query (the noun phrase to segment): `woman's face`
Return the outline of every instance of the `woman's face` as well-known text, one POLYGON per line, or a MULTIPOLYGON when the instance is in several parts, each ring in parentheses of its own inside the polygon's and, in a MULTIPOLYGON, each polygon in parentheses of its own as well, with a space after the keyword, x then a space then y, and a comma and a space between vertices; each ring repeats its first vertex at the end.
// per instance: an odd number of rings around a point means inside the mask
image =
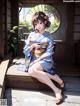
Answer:
POLYGON ((35 26, 35 30, 40 33, 42 33, 40 34, 44 33, 45 29, 45 25, 42 21, 38 20, 38 22, 35 26))

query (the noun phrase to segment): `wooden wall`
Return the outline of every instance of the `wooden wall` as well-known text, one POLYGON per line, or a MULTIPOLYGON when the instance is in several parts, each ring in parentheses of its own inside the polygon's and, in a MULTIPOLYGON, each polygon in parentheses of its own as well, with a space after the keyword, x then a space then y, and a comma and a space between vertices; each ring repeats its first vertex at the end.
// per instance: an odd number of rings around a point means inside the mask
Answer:
POLYGON ((77 3, 75 6, 74 19, 73 33, 73 40, 74 42, 73 41, 74 46, 73 51, 73 61, 76 65, 80 65, 80 3, 77 3))
POLYGON ((8 33, 11 27, 11 4, 10 0, 5 0, 5 24, 4 22, 5 26, 5 33, 4 31, 5 35, 5 45, 4 54, 5 56, 8 52, 8 33))
POLYGON ((19 19, 18 6, 18 0, 17 1, 15 0, 11 0, 11 27, 16 26, 19 24, 19 19))
POLYGON ((18 25, 18 1, 14 0, 1 0, 0 3, 0 20, 1 18, 0 25, 0 59, 5 57, 8 53, 8 32, 11 28, 12 27, 16 25, 18 25))
POLYGON ((0 21, 0 28, 1 26, 0 31, 0 57, 3 58, 4 58, 4 57, 7 53, 8 46, 7 37, 8 39, 8 34, 7 33, 10 28, 11 22, 11 14, 10 16, 11 12, 10 9, 11 11, 10 0, 1 0, 0 3, 0 19, 3 21, 0 21))
POLYGON ((74 26, 73 30, 74 34, 74 40, 80 40, 80 4, 76 4, 75 7, 74 20, 74 26))
POLYGON ((4 52, 5 38, 5 14, 6 16, 5 12, 6 14, 5 9, 5 2, 6 1, 2 0, 0 2, 0 21, 1 19, 0 24, 0 57, 3 58, 4 56, 4 52))

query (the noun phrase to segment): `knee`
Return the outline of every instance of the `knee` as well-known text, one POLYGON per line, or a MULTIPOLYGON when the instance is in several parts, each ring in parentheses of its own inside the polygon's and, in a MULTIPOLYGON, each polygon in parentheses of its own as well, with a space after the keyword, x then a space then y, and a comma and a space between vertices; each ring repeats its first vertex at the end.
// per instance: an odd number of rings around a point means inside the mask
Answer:
POLYGON ((29 69, 28 72, 30 76, 32 76, 34 72, 32 69, 29 69))
POLYGON ((30 76, 33 76, 37 74, 37 70, 35 69, 29 69, 28 72, 30 76))

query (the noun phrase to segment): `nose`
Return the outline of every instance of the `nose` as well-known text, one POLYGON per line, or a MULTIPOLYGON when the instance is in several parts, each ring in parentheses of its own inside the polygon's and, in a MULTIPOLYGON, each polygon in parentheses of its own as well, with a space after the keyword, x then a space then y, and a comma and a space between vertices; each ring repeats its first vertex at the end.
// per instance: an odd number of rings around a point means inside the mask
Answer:
POLYGON ((35 30, 38 32, 39 32, 40 26, 38 24, 35 26, 35 30))

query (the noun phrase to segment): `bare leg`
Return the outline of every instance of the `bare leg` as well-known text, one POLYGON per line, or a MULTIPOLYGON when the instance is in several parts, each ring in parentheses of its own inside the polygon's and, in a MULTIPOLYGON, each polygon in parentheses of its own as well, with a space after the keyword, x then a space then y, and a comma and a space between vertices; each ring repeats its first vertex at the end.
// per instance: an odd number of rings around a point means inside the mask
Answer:
POLYGON ((49 78, 55 81, 63 88, 64 87, 64 83, 62 79, 56 74, 54 75, 52 75, 48 73, 46 74, 50 77, 49 78))
POLYGON ((56 98, 57 99, 61 99, 62 98, 61 91, 60 89, 56 87, 49 77, 46 72, 44 72, 41 66, 39 66, 41 65, 37 63, 35 64, 31 67, 30 66, 28 73, 29 71, 29 75, 35 78, 41 82, 47 85, 54 91, 56 98))

